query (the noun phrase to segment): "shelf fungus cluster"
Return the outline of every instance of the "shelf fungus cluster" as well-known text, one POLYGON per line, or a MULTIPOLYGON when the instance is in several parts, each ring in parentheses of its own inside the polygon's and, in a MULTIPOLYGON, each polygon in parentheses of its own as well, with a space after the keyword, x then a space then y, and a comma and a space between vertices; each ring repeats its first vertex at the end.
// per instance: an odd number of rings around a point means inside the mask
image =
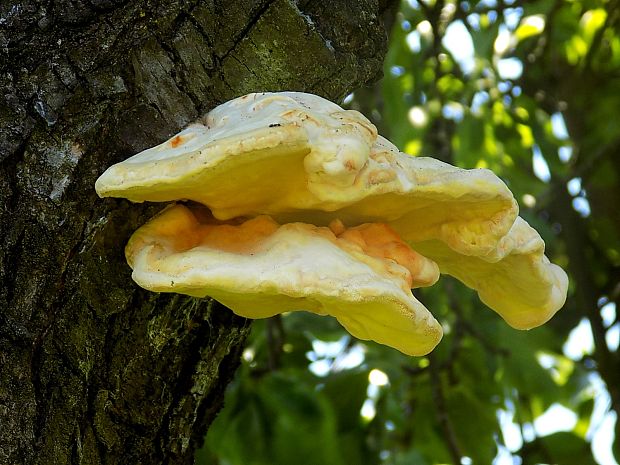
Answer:
POLYGON ((133 234, 125 250, 136 283, 155 292, 176 292, 200 297, 211 296, 244 317, 262 318, 289 311, 304 310, 335 317, 353 336, 391 346, 409 355, 422 355, 431 351, 441 339, 442 327, 412 294, 411 289, 434 284, 441 273, 450 274, 478 292, 481 300, 517 329, 528 329, 545 323, 564 304, 567 288, 567 275, 545 257, 543 239, 519 216, 516 202, 504 183, 489 170, 463 170, 431 158, 411 157, 377 134, 376 128, 362 115, 310 94, 287 92, 250 94, 218 106, 201 120, 162 144, 149 149, 109 168, 95 183, 99 196, 123 197, 135 202, 193 201, 172 204, 133 234))

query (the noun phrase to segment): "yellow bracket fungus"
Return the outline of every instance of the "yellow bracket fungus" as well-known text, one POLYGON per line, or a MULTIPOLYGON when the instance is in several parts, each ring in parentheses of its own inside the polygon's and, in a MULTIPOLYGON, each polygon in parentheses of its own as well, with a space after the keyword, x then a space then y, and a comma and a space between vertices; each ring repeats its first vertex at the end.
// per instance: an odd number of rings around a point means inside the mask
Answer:
POLYGON ((95 183, 100 196, 125 197, 134 202, 192 200, 207 208, 175 205, 136 231, 125 250, 136 282, 149 290, 213 297, 245 317, 261 318, 288 311, 303 310, 332 315, 354 336, 392 346, 409 355, 428 354, 441 338, 441 327, 409 290, 414 287, 434 284, 439 272, 452 275, 479 293, 481 299, 515 328, 528 329, 544 323, 565 303, 568 277, 544 256, 544 244, 538 233, 519 217, 516 201, 503 182, 488 169, 463 170, 430 158, 408 156, 382 137, 364 116, 309 93, 284 92, 250 94, 220 105, 202 119, 169 140, 109 168, 95 183))

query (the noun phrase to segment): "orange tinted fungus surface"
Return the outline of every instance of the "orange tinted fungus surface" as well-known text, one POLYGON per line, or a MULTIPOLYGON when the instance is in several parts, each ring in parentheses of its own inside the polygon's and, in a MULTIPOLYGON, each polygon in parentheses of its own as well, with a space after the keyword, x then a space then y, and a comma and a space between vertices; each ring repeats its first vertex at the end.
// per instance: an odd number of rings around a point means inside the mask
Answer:
POLYGON ((206 246, 215 248, 232 253, 250 253, 255 252, 268 236, 272 235, 277 230, 279 226, 274 220, 267 216, 260 216, 255 218, 248 220, 238 225, 222 224, 212 225, 202 225, 198 228, 197 233, 200 238, 200 244, 206 246))
MULTIPOLYGON (((404 289, 433 285, 439 277, 439 270, 435 263, 415 251, 397 235, 395 231, 386 224, 378 223, 365 224, 347 229, 340 220, 334 220, 328 228, 311 226, 313 233, 323 237, 349 253, 354 253, 362 262, 372 262, 371 266, 381 268, 386 273, 401 277, 406 285, 404 289), (372 261, 370 257, 377 259, 372 261)), ((200 245, 231 253, 248 254, 259 252, 267 238, 275 233, 281 226, 266 214, 235 224, 211 224, 208 218, 200 218, 201 207, 191 209, 196 219, 194 226, 188 230, 187 239, 177 241, 175 248, 180 251, 200 245)))
POLYGON ((183 136, 179 135, 177 135, 171 139, 170 142, 170 146, 173 148, 175 148, 181 145, 184 141, 183 136))
POLYGON ((391 227, 383 223, 369 223, 350 228, 346 228, 341 221, 335 220, 330 223, 329 227, 339 239, 356 245, 367 255, 384 260, 389 260, 401 266, 407 270, 406 280, 409 289, 432 285, 439 279, 439 270, 436 264, 432 261, 413 250, 408 244, 403 241, 391 227))

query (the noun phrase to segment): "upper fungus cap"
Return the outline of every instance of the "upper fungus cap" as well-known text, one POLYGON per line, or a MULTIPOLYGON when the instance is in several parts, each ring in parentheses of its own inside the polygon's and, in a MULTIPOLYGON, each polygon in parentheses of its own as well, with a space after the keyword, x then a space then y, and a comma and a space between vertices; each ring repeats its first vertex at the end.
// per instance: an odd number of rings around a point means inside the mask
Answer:
MULTIPOLYGON (((215 218, 222 220, 269 215, 287 231, 290 223, 301 222, 323 227, 340 221, 349 226, 371 223, 385 223, 406 242, 438 264, 441 272, 451 274, 479 293, 481 299, 516 328, 530 328, 546 322, 565 302, 568 281, 565 273, 544 256, 544 244, 538 233, 518 217, 517 203, 505 184, 488 169, 464 170, 431 158, 413 157, 402 153, 386 139, 378 135, 375 127, 360 113, 342 108, 318 96, 295 92, 250 94, 220 105, 201 120, 164 143, 140 153, 108 169, 97 181, 96 188, 100 196, 124 197, 136 202, 151 201, 193 200, 207 206, 215 218)), ((210 295, 217 298, 217 291, 209 288, 210 295)), ((290 233, 301 241, 303 235, 290 233)))
POLYGON ((481 255, 492 253, 498 240, 508 232, 517 215, 517 204, 505 184, 488 169, 463 170, 431 158, 413 157, 403 154, 385 138, 377 135, 376 128, 359 112, 343 109, 333 103, 314 95, 296 92, 249 94, 216 107, 199 124, 194 124, 162 144, 144 151, 111 167, 97 180, 96 189, 100 196, 124 197, 136 202, 155 201, 193 200, 209 207, 215 217, 220 219, 267 214, 282 222, 300 221, 326 225, 336 217, 348 224, 371 222, 389 222, 407 240, 417 241, 436 238, 444 241, 457 251, 467 255, 481 255))
POLYGON ((333 224, 331 228, 299 223, 280 225, 265 215, 235 224, 222 224, 214 220, 204 208, 176 205, 169 207, 133 234, 126 248, 126 257, 133 270, 132 278, 141 286, 157 292, 176 292, 199 297, 211 296, 244 317, 263 318, 287 311, 306 310, 322 315, 333 315, 353 336, 366 340, 372 340, 395 348, 408 355, 423 355, 431 351, 441 338, 441 327, 426 308, 412 296, 410 288, 433 284, 440 277, 436 264, 413 251, 388 226, 376 224, 347 229, 340 223, 333 224))

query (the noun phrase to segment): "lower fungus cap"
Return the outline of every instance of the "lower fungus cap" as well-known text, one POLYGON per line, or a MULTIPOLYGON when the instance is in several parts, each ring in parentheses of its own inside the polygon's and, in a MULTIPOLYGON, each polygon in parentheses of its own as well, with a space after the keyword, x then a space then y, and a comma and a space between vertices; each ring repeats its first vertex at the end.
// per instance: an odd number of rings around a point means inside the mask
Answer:
POLYGON ((411 295, 411 286, 431 284, 438 279, 438 267, 431 261, 412 250, 386 225, 364 225, 334 233, 333 229, 298 223, 280 225, 265 215, 236 224, 222 224, 212 219, 203 207, 191 208, 174 204, 133 234, 126 248, 127 261, 133 269, 132 277, 141 287, 158 292, 176 292, 198 297, 211 296, 240 315, 250 318, 263 318, 290 311, 305 310, 322 315, 333 315, 353 336, 393 347, 408 355, 423 355, 431 351, 441 339, 442 328, 426 308, 411 295))

